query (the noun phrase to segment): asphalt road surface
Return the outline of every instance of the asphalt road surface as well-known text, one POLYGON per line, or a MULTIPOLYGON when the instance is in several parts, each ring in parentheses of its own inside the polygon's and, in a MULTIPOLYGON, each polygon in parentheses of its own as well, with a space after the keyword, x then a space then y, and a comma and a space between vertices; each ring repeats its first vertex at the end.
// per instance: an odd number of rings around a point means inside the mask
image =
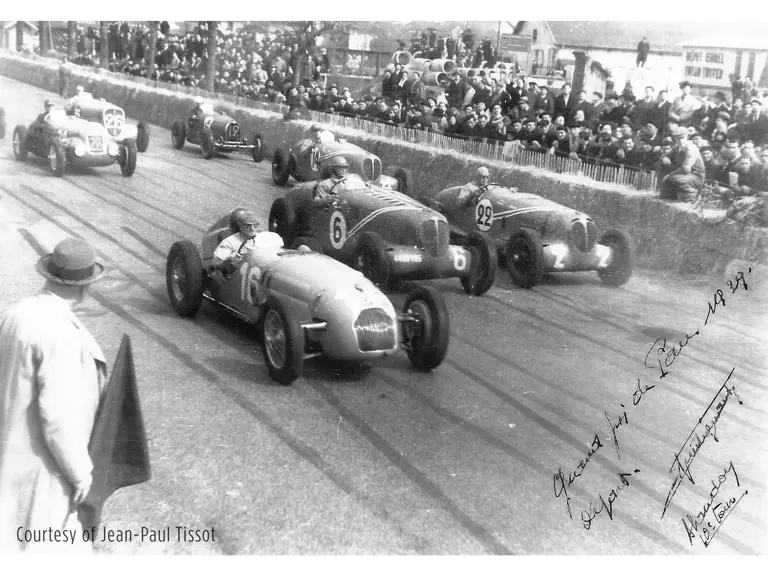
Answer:
MULTIPOLYGON (((0 151, 0 260, 3 282, 0 310, 41 287, 33 262, 67 234, 91 241, 110 270, 83 311, 85 322, 112 360, 124 333, 132 339, 153 469, 151 482, 118 491, 107 503, 103 519, 108 530, 146 532, 144 540, 96 542, 101 552, 251 554, 611 554, 766 553, 766 342, 766 281, 761 269, 743 270, 747 282, 732 293, 724 278, 684 279, 653 271, 640 271, 620 289, 603 288, 594 272, 555 276, 531 290, 516 289, 501 269, 495 287, 484 297, 467 297, 456 280, 430 282, 443 293, 450 310, 451 344, 445 363, 428 375, 413 370, 404 354, 351 370, 323 360, 309 362, 305 377, 285 388, 270 380, 253 330, 207 304, 194 321, 177 317, 170 307, 165 288, 165 256, 175 239, 198 240, 209 223, 237 205, 252 206, 265 224, 271 202, 284 191, 272 184, 269 161, 256 165, 246 153, 204 160, 196 146, 173 150, 168 130, 153 126, 148 151, 140 156, 135 176, 124 179, 117 168, 69 170, 63 179, 51 176, 44 160, 31 156, 27 163, 15 163, 10 142, 14 124, 31 122, 52 94, 0 77, 8 130, 0 151), (668 493, 678 475, 675 458, 694 428, 704 441, 662 518, 668 493), (214 542, 178 542, 176 526, 215 531, 214 542), (677 347, 661 380, 657 338, 667 338, 667 353, 677 347), (170 542, 159 542, 146 531, 172 527, 170 542), (716 289, 726 298, 704 324, 716 289), (701 509, 708 511, 696 531, 691 527, 701 509), (704 426, 716 419, 707 436, 704 426)), ((393 293, 396 306, 402 306, 404 293, 393 293)))

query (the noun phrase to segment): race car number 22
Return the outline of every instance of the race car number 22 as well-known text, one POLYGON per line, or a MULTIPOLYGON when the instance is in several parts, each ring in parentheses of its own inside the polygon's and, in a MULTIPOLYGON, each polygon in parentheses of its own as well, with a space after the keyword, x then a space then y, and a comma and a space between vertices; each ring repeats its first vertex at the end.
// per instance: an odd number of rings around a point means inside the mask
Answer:
POLYGON ((332 246, 337 249, 341 249, 345 242, 347 237, 347 230, 346 223, 343 213, 336 211, 331 214, 329 229, 329 236, 332 246))
POLYGON ((476 206, 475 211, 475 220, 478 229, 484 232, 488 231, 492 227, 494 216, 493 207, 489 199, 486 198, 481 200, 476 206))

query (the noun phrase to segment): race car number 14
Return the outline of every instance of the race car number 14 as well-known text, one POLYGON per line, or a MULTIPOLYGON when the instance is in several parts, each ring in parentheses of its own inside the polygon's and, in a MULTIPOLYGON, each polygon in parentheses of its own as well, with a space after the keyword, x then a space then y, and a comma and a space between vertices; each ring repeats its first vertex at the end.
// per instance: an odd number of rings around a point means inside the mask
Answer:
POLYGON ((493 207, 490 200, 484 197, 476 206, 475 211, 475 220, 478 229, 484 232, 488 231, 491 227, 494 219, 493 207))
POLYGON ((329 226, 329 236, 332 246, 337 249, 341 249, 345 242, 347 237, 347 228, 344 216, 340 211, 334 211, 331 216, 329 226))

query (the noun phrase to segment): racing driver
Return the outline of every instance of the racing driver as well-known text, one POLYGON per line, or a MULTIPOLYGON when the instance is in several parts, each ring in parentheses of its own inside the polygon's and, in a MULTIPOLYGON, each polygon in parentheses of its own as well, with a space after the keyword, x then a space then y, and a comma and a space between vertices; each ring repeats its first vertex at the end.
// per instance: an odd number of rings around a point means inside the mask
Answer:
POLYGON ((311 127, 311 138, 303 144, 300 152, 301 156, 306 157, 310 156, 314 148, 323 143, 332 142, 336 139, 332 132, 325 130, 318 124, 313 124, 311 127))
POLYGON ((325 207, 329 205, 335 200, 338 193, 343 190, 347 175, 350 167, 346 159, 342 156, 338 156, 333 159, 331 166, 332 173, 331 177, 320 182, 315 190, 313 201, 316 206, 325 207))
POLYGON ((466 207, 477 201, 482 194, 486 191, 490 180, 490 170, 484 166, 477 169, 474 180, 468 183, 461 188, 457 196, 457 208, 461 208, 466 207))
POLYGON ((255 241, 259 224, 254 213, 245 209, 236 209, 231 216, 231 224, 238 229, 237 233, 229 236, 220 242, 213 254, 213 270, 221 270, 225 277, 231 274, 242 259, 246 250, 255 246, 255 241))

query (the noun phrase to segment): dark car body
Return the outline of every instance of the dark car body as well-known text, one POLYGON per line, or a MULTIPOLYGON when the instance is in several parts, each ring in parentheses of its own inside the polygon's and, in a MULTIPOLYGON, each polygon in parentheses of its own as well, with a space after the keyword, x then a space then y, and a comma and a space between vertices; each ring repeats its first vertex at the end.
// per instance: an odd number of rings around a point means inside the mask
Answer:
POLYGON ((178 120, 173 123, 172 130, 172 143, 177 150, 183 148, 185 142, 200 145, 201 151, 206 159, 213 157, 216 153, 227 153, 242 150, 250 151, 255 162, 261 162, 263 158, 263 144, 259 134, 254 135, 250 143, 243 135, 240 124, 231 116, 217 112, 212 106, 204 105, 200 108, 192 111, 183 121, 178 120))

